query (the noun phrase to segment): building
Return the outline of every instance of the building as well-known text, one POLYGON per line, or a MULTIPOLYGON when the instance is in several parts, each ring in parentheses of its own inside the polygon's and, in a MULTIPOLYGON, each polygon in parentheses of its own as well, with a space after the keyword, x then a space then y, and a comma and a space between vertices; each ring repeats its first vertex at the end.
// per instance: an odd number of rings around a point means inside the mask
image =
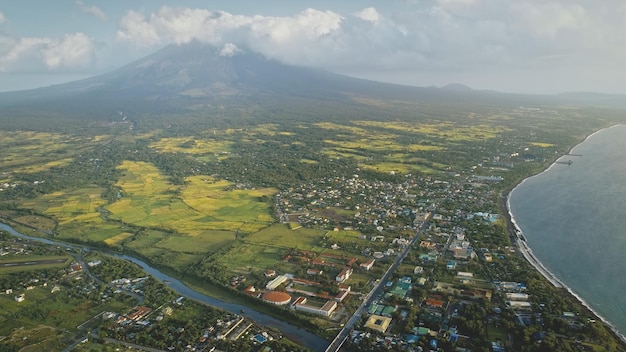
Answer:
POLYGON ((529 295, 525 293, 506 293, 506 296, 507 300, 514 301, 526 301, 529 299, 529 295))
POLYGON ((348 279, 352 273, 352 269, 350 268, 344 268, 336 277, 336 281, 340 283, 341 283, 348 279))
POLYGON ((269 290, 274 290, 282 284, 288 280, 288 277, 284 275, 280 275, 272 280, 266 285, 266 289, 269 290))
POLYGON ((147 307, 141 306, 136 306, 131 313, 127 315, 128 319, 135 321, 138 321, 148 316, 152 311, 152 309, 147 307))
POLYGON ((340 303, 346 298, 347 298, 351 291, 351 287, 349 286, 340 286, 340 290, 336 297, 335 296, 334 300, 340 303))
POLYGON ((366 262, 360 264, 360 267, 368 271, 372 268, 375 262, 375 259, 372 258, 366 262))
POLYGON ((378 315, 373 315, 369 317, 364 326, 373 330, 378 331, 382 333, 385 333, 389 326, 392 320, 392 318, 378 315))
POLYGON ((306 304, 308 299, 304 297, 300 297, 293 303, 293 308, 296 310, 328 317, 337 309, 338 305, 337 301, 327 301, 324 305, 320 307, 306 304))
POLYGON ((290 303, 291 301, 291 297, 288 293, 284 292, 276 291, 268 291, 262 295, 262 300, 269 303, 276 305, 285 305, 290 303))
POLYGON ((532 309, 532 306, 530 302, 522 301, 510 301, 510 300, 505 302, 505 305, 510 308, 515 309, 519 309, 528 310, 532 309))
POLYGON ((19 295, 14 297, 15 301, 18 302, 23 302, 25 299, 25 294, 21 294, 19 295))

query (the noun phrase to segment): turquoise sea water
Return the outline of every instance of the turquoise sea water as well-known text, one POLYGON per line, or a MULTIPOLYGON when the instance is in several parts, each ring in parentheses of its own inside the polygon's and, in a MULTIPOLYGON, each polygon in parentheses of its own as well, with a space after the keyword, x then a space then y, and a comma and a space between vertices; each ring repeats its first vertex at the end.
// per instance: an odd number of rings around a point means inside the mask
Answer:
POLYGON ((619 125, 595 133, 570 151, 583 156, 562 156, 559 161, 574 161, 571 165, 553 164, 548 170, 521 183, 509 196, 510 211, 536 257, 555 275, 592 309, 611 324, 621 335, 626 335, 626 125, 619 125))

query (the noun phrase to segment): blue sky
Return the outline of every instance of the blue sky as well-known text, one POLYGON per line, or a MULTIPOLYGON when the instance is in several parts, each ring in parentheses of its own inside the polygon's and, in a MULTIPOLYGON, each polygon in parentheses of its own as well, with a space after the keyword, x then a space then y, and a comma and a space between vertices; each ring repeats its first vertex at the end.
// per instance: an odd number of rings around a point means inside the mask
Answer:
POLYGON ((23 89, 47 85, 103 73, 133 61, 171 43, 184 43, 195 40, 212 44, 219 50, 254 50, 268 57, 292 64, 312 66, 358 77, 418 86, 443 85, 450 83, 463 83, 475 88, 528 93, 553 93, 571 91, 626 92, 626 2, 619 0, 384 0, 377 1, 277 0, 250 1, 190 0, 167 1, 151 0, 106 0, 0 0, 0 91, 23 89))

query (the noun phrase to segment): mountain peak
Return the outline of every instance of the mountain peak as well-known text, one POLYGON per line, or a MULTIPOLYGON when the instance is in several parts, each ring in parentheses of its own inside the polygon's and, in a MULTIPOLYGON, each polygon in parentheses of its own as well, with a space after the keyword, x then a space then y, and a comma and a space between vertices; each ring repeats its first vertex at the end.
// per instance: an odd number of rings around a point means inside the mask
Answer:
POLYGON ((441 87, 440 89, 449 91, 460 92, 469 92, 474 90, 469 86, 458 83, 452 83, 441 87))

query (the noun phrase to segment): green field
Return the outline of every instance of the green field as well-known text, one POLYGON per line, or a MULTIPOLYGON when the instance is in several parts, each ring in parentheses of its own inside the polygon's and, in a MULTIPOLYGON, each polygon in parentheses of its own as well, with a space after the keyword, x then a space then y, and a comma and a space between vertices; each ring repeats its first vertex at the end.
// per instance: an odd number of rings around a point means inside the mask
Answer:
POLYGON ((91 302, 85 299, 71 298, 65 288, 55 293, 50 293, 51 287, 37 287, 31 290, 25 291, 25 301, 17 303, 12 295, 0 295, 0 336, 6 336, 5 342, 12 341, 24 347, 23 351, 41 351, 60 350, 68 346, 66 342, 60 343, 60 339, 71 338, 77 330, 77 326, 103 311, 124 311, 131 307, 134 302, 125 303, 124 296, 110 300, 105 303, 99 302, 91 302))
POLYGON ((272 189, 248 190, 227 190, 232 184, 227 181, 217 181, 207 176, 193 176, 186 179, 187 185, 183 187, 173 185, 150 163, 126 161, 118 168, 124 172, 117 185, 123 192, 122 198, 112 204, 106 206, 111 218, 142 227, 167 229, 192 236, 198 236, 215 231, 249 232, 261 229, 273 221, 267 203, 259 200, 276 192, 272 189))
POLYGON ((60 268, 67 267, 71 262, 73 258, 68 256, 49 256, 29 255, 27 256, 19 256, 11 258, 2 257, 0 260, 0 264, 9 263, 14 263, 29 262, 51 260, 58 260, 65 259, 65 261, 60 263, 45 263, 33 265, 20 265, 5 267, 0 266, 0 276, 17 272, 30 271, 53 268, 60 268))
POLYGON ((2 150, 0 157, 0 174, 8 171, 13 173, 18 172, 31 173, 47 170, 51 168, 66 165, 73 160, 73 157, 86 147, 94 142, 92 138, 86 137, 79 137, 57 133, 26 131, 0 131, 0 150, 2 150))

